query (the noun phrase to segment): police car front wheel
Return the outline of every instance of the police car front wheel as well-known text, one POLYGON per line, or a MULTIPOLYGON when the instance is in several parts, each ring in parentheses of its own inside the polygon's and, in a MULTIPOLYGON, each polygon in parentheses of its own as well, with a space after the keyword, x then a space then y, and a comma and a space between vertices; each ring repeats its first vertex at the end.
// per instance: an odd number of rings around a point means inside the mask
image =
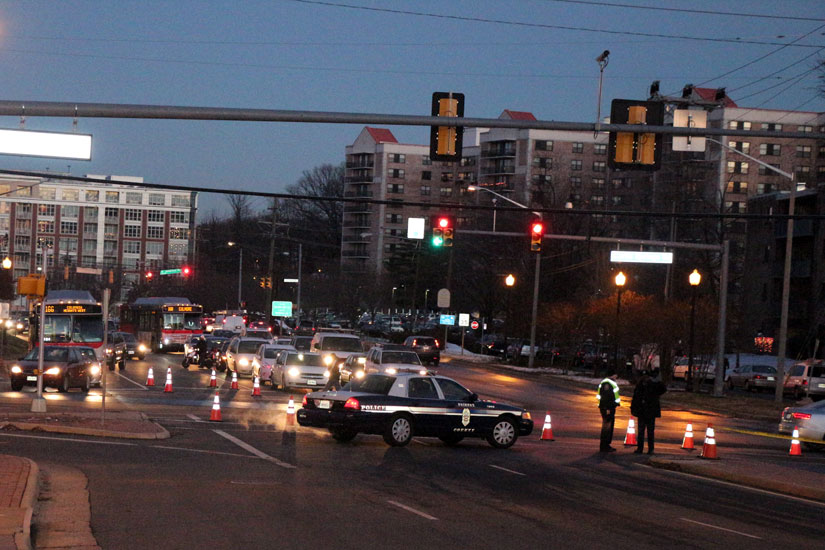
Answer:
POLYGON ((410 417, 406 415, 401 414, 395 415, 391 418, 383 435, 385 442, 392 446, 404 446, 409 443, 412 437, 413 431, 412 421, 410 417))
POLYGON ((515 425, 511 419, 505 418, 500 418, 495 424, 491 433, 487 436, 487 440, 490 445, 496 448, 504 449, 510 447, 514 444, 518 437, 517 431, 515 425))

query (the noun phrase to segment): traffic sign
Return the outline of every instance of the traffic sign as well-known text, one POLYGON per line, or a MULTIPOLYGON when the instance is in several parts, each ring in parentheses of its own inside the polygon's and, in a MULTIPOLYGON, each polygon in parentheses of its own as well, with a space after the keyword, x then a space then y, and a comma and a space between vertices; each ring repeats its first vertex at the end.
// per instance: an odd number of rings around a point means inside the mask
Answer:
POLYGON ((292 301, 272 301, 272 316, 277 317, 290 317, 292 314, 292 301))
POLYGON ((471 322, 470 327, 471 329, 475 330, 479 328, 479 324, 477 320, 476 322, 475 320, 471 322))
POLYGON ((453 314, 441 314, 440 317, 440 324, 443 325, 447 325, 451 326, 455 325, 455 320, 456 322, 455 315, 453 314))
POLYGON ((469 314, 465 313, 460 313, 458 319, 458 326, 466 327, 469 326, 470 322, 470 318, 469 314))
POLYGON ((438 291, 437 296, 437 307, 442 308, 450 308, 450 292, 447 288, 443 288, 438 291))

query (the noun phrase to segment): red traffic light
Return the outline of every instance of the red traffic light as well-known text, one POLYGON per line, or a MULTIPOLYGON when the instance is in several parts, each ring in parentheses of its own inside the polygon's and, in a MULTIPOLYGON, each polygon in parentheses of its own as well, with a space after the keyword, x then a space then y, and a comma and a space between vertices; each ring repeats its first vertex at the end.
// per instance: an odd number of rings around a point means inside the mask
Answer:
POLYGON ((153 277, 153 272, 149 271, 145 273, 145 274, 146 279, 152 279, 153 277))
POLYGON ((539 235, 543 235, 544 231, 543 223, 539 222, 533 222, 531 226, 531 233, 539 235))
POLYGON ((441 229, 448 228, 450 225, 450 219, 447 217, 439 217, 437 221, 437 223, 438 227, 443 228, 441 229))
POLYGON ((182 269, 182 274, 183 276, 187 276, 191 274, 191 270, 188 266, 184 266, 182 269))

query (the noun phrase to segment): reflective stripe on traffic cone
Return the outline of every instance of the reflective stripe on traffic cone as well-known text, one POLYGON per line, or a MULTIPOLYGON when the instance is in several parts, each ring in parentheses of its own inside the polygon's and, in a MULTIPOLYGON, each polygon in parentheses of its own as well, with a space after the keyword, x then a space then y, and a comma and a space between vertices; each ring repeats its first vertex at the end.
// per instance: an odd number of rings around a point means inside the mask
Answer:
POLYGON ((237 373, 236 371, 233 371, 230 389, 239 389, 237 373))
POLYGON ((295 408, 294 403, 293 396, 290 395, 288 405, 287 404, 286 421, 287 425, 293 425, 295 417, 295 408))
POLYGON ((715 436, 715 432, 711 425, 708 425, 706 432, 702 450, 700 457, 708 459, 718 459, 717 454, 715 436))
POLYGON ((687 450, 694 450, 694 436, 691 422, 686 425, 686 429, 681 448, 687 450))
POLYGON ((792 438, 790 450, 790 456, 801 456, 801 444, 800 446, 798 427, 795 426, 792 434, 792 438))
POLYGON ((173 392, 172 373, 171 368, 168 368, 166 378, 166 380, 164 392, 169 393, 173 392))
POLYGON ((259 379, 258 375, 254 377, 252 396, 254 397, 256 396, 260 397, 261 395, 259 379))
POLYGON ((213 404, 210 416, 210 421, 215 421, 219 422, 222 421, 220 405, 220 400, 218 391, 216 389, 214 397, 213 404))
POLYGON ((216 372, 214 368, 211 371, 211 375, 210 380, 209 387, 217 387, 216 378, 216 372))
POLYGON ((628 422, 628 425, 626 435, 624 442, 625 447, 626 446, 638 445, 637 439, 634 419, 631 417, 628 422))
POLYGON ((148 371, 147 380, 145 385, 148 386, 154 386, 155 384, 154 378, 153 371, 152 367, 149 367, 148 371))
POLYGON ((552 429, 551 421, 551 417, 549 412, 547 412, 546 415, 542 432, 540 440, 546 440, 553 441, 554 439, 552 429))

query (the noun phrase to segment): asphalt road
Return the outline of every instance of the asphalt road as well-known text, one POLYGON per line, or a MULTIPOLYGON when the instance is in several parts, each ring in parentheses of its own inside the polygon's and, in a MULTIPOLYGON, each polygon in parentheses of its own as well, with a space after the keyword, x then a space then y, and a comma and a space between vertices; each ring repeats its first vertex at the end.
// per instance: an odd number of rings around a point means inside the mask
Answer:
MULTIPOLYGON (((107 377, 109 406, 143 411, 170 430, 171 439, 156 441, 111 440, 21 432, 0 432, 0 452, 26 456, 40 463, 61 463, 80 469, 89 479, 93 532, 102 548, 135 549, 284 547, 385 548, 473 547, 478 548, 660 548, 674 545, 683 548, 818 548, 825 537, 824 505, 647 467, 643 457, 623 449, 607 456, 597 453, 599 421, 594 392, 556 384, 537 376, 522 378, 453 361, 442 364, 439 373, 454 377, 485 397, 526 405, 533 413, 538 432, 507 450, 495 450, 481 440, 466 440, 452 449, 433 439, 415 440, 406 448, 389 448, 379 436, 360 436, 348 444, 335 443, 325 431, 284 425, 287 394, 263 387, 263 398, 251 398, 252 382, 242 378, 240 390, 229 390, 229 381, 220 376, 223 423, 208 422, 214 392, 209 390, 207 371, 179 367, 179 354, 128 363, 126 370, 107 377), (555 442, 538 440, 546 410, 552 413, 555 442), (172 365, 175 392, 163 393, 166 365, 172 365), (148 365, 155 365, 156 388, 144 387, 148 365)), ((786 443, 720 430, 724 453, 762 453, 768 460, 787 455, 786 443)), ((675 452, 688 419, 698 433, 710 419, 684 411, 668 414, 657 427, 660 452, 675 452)), ((48 410, 100 409, 100 391, 87 396, 74 392, 48 395, 48 410)), ((0 406, 7 407, 31 395, 8 392, 5 381, 0 406)), ((617 420, 616 437, 621 444, 628 411, 617 420)), ((743 425, 720 418, 712 418, 718 427, 743 425)))

